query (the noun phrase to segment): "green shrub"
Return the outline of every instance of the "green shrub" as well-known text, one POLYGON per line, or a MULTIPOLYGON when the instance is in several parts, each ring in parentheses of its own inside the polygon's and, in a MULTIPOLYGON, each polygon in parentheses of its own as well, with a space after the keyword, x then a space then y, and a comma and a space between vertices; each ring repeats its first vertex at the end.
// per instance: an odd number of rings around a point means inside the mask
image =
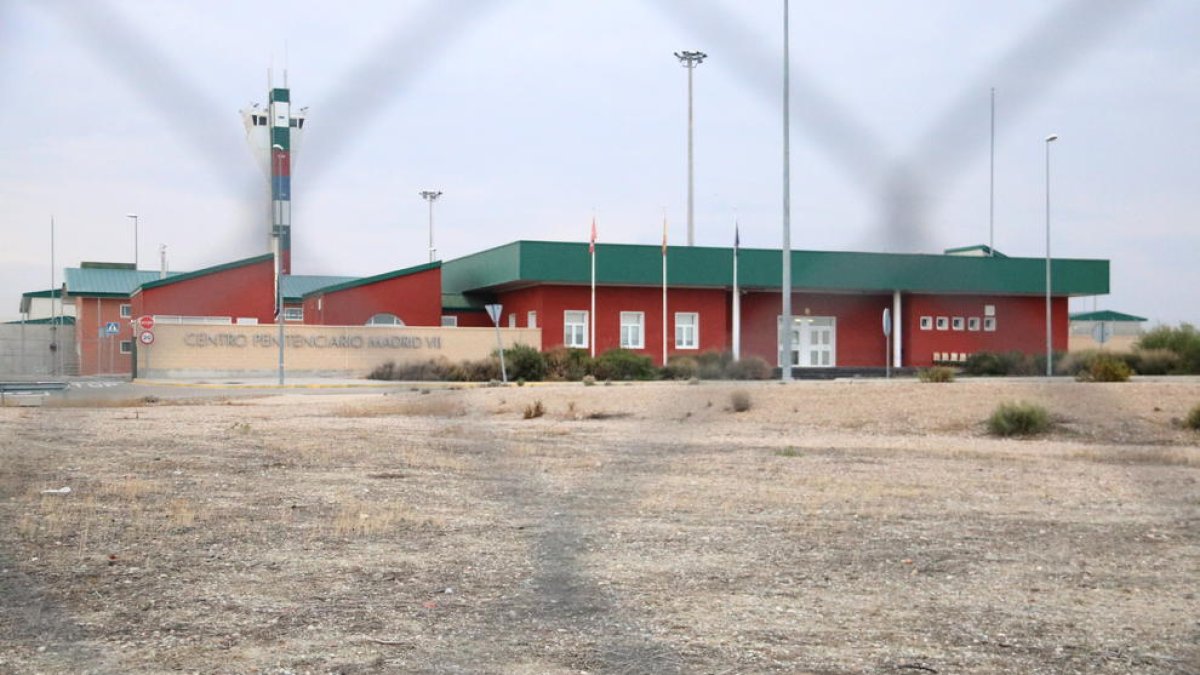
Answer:
POLYGON ((570 348, 560 346, 542 354, 547 370, 546 379, 576 381, 591 373, 593 366, 593 362, 587 350, 570 348))
POLYGON ((1139 350, 1153 350, 1164 349, 1175 353, 1181 361, 1172 372, 1182 374, 1200 374, 1200 333, 1193 325, 1185 323, 1177 327, 1160 326, 1144 334, 1135 347, 1139 350))
POLYGON ((465 360, 453 365, 450 371, 448 379, 455 381, 482 382, 487 382, 500 379, 501 375, 499 360, 493 356, 485 359, 471 360, 465 360))
POLYGON ((1012 351, 1004 353, 982 351, 971 354, 963 365, 962 370, 964 374, 980 376, 997 376, 1032 375, 1044 371, 1044 360, 1041 371, 1037 371, 1035 362, 1033 358, 1019 351, 1012 351))
POLYGON ((698 364, 695 358, 688 356, 673 356, 668 359, 667 363, 661 370, 662 379, 681 380, 686 380, 696 377, 699 369, 698 364))
POLYGON ((454 367, 446 358, 439 358, 420 362, 397 364, 392 361, 379 365, 368 374, 368 379, 398 381, 443 381, 451 379, 454 367))
POLYGON ((1183 422, 1184 427, 1196 431, 1200 431, 1200 404, 1198 404, 1192 408, 1186 417, 1183 422))
POLYGON ((536 348, 522 344, 517 344, 504 350, 505 364, 510 379, 530 381, 540 381, 546 378, 547 370, 547 365, 543 356, 536 348))
POLYGON ((736 390, 731 393, 731 407, 733 411, 738 413, 745 412, 751 409, 752 403, 749 393, 744 390, 736 390))
POLYGON ((1180 369, 1182 360, 1178 354, 1168 349, 1159 348, 1143 349, 1139 348, 1132 353, 1133 367, 1136 372, 1143 375, 1164 375, 1176 372, 1180 369))
POLYGON ((584 386, 595 386, 597 381, 594 375, 585 375, 581 380, 584 386))
POLYGON ((728 352, 720 352, 711 351, 698 354, 695 358, 698 365, 698 369, 697 376, 703 379, 724 379, 729 363, 732 361, 732 355, 728 352))
POLYGON ((949 383, 954 381, 955 377, 955 371, 952 367, 936 366, 931 368, 925 368, 918 371, 918 377, 921 382, 930 383, 949 383))
POLYGON ((1077 373, 1076 378, 1082 381, 1105 382, 1127 382, 1132 374, 1130 367, 1121 359, 1112 355, 1101 353, 1091 360, 1091 364, 1088 368, 1077 373))
POLYGON ((731 361, 726 365, 725 372, 729 379, 740 380, 763 380, 770 379, 772 375, 772 369, 764 359, 755 356, 751 356, 735 361, 731 361))
POLYGON ((1001 403, 987 421, 988 430, 991 434, 1002 437, 1035 435, 1048 431, 1050 424, 1049 412, 1040 405, 1025 402, 1001 403))
POLYGON ((606 352, 597 357, 594 364, 594 375, 605 380, 640 380, 653 379, 655 372, 650 356, 641 355, 622 349, 614 349, 606 352))

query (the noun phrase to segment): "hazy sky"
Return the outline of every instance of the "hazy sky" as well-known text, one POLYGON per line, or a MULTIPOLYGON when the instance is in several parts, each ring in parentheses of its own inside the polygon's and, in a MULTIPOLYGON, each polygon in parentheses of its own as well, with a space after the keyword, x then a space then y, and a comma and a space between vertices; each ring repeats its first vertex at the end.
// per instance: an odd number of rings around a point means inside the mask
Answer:
MULTIPOLYGON (((673 244, 684 244, 686 225, 686 73, 671 52, 703 50, 710 56, 695 72, 696 244, 730 246, 736 218, 746 247, 779 247, 781 239, 781 1, 555 0, 388 2, 201 2, 0 0, 0 319, 17 318, 20 292, 50 287, 50 217, 56 220, 58 272, 83 260, 132 261, 131 211, 140 214, 140 265, 156 270, 159 244, 166 243, 171 269, 188 270, 267 252, 266 180, 249 152, 238 110, 266 98, 268 66, 280 84, 285 58, 294 105, 311 107, 293 184, 293 272, 301 274, 371 275, 427 261, 427 212, 418 190, 444 190, 436 209, 436 247, 444 260, 517 239, 585 240, 594 213, 603 242, 656 243, 665 209, 673 244)), ((1045 135, 1061 135, 1051 149, 1052 244, 1054 256, 1111 259, 1113 293, 1097 304, 1171 323, 1200 320, 1200 4, 1194 0, 1125 1, 792 0, 792 241, 794 248, 939 252, 942 248, 988 242, 989 217, 989 89, 996 87, 995 244, 1014 256, 1045 255, 1045 135)))

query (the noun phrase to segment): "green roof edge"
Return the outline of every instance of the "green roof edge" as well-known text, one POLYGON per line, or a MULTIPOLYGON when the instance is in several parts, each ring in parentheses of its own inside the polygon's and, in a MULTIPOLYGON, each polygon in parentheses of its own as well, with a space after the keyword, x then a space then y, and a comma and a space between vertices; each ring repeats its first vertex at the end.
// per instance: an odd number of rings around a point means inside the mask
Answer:
POLYGON ((1098 310, 1100 311, 1082 312, 1077 312, 1069 315, 1069 320, 1074 321, 1114 321, 1137 322, 1145 322, 1150 320, 1147 318, 1137 316, 1111 310, 1098 310))
POLYGON ((315 289, 305 294, 300 298, 307 298, 315 295, 336 292, 400 277, 440 268, 443 261, 434 261, 415 266, 340 283, 315 289))
POLYGON ((164 286, 179 282, 197 278, 215 273, 262 262, 273 260, 273 253, 268 253, 252 257, 221 264, 206 268, 150 281, 140 285, 132 294, 136 294, 142 290, 164 286))

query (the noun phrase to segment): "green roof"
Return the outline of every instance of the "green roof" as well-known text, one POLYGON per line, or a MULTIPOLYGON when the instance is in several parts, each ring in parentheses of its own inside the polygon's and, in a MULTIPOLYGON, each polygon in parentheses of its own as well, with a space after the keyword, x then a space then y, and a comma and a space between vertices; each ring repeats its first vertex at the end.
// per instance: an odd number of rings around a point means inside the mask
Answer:
POLYGON ((440 260, 369 277, 357 278, 350 278, 346 280, 315 288, 305 293, 305 297, 318 293, 325 294, 380 282, 439 268, 442 264, 440 260))
POLYGON ((42 325, 74 325, 76 321, 76 317, 66 315, 61 316, 38 318, 39 319, 19 320, 9 321, 4 323, 11 324, 42 325))
POLYGON ((1069 320, 1074 321, 1115 322, 1144 322, 1149 320, 1146 318, 1109 310, 1103 310, 1099 311, 1074 313, 1070 315, 1069 320))
POLYGON ((159 287, 197 278, 232 269, 273 260, 273 254, 269 253, 217 265, 160 279, 156 278, 141 284, 141 290, 159 287))
POLYGON ((29 291, 22 294, 22 297, 27 298, 56 298, 61 296, 61 289, 49 289, 51 290, 33 291, 29 291))
POLYGON ((346 276, 304 275, 288 275, 283 277, 282 291, 285 301, 300 302, 305 296, 323 288, 353 281, 359 278, 346 276))
POLYGON ((442 307, 445 310, 470 311, 477 311, 482 312, 486 311, 484 306, 488 300, 478 297, 469 297, 460 293, 442 293, 441 297, 442 307))
MULTIPOLYGON (((971 293, 994 294, 1040 294, 1045 292, 1045 258, 1034 258, 812 251, 792 251, 792 285, 795 290, 864 292, 971 293)), ((443 263, 443 292, 449 294, 494 291, 542 283, 561 284, 589 284, 590 264, 587 242, 518 241, 443 263)), ((596 244, 596 283, 610 285, 656 286, 661 284, 662 247, 655 245, 596 244)), ((680 247, 668 248, 668 283, 673 286, 723 288, 732 287, 732 248, 680 247)), ((1109 293, 1109 264, 1108 260, 1053 259, 1052 288, 1056 295, 1093 295, 1109 293)), ((780 289, 782 259, 780 250, 742 248, 739 254, 739 284, 746 289, 780 289)))
MULTIPOLYGON (((125 267, 96 267, 94 263, 89 263, 87 267, 75 268, 66 268, 66 294, 73 296, 102 297, 130 297, 138 287, 147 282, 158 280, 161 274, 157 271, 146 271, 129 269, 125 267)), ((168 273, 168 279, 180 273, 168 273)))
POLYGON ((1008 257, 1004 254, 986 245, 975 245, 943 249, 945 255, 969 255, 999 257, 1008 257))

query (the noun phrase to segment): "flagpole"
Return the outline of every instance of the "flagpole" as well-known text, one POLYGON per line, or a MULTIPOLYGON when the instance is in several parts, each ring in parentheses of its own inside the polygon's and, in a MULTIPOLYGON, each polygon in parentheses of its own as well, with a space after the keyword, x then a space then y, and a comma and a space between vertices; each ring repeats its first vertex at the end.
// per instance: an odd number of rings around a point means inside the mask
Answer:
POLYGON ((733 253, 733 290, 732 309, 733 315, 732 319, 733 333, 733 339, 732 348, 734 360, 740 360, 740 297, 738 271, 739 253, 739 237, 738 226, 735 220, 735 239, 733 253))
POLYGON ((668 320, 667 287, 667 240, 667 222, 664 216, 663 228, 662 271, 662 365, 666 366, 668 358, 668 347, 667 338, 668 328, 667 324, 668 320))
POLYGON ((590 356, 594 358, 596 351, 595 343, 596 305, 596 258, 595 253, 596 231, 596 226, 595 217, 593 217, 590 245, 591 270, 590 310, 588 323, 589 329, 589 344, 590 356))

